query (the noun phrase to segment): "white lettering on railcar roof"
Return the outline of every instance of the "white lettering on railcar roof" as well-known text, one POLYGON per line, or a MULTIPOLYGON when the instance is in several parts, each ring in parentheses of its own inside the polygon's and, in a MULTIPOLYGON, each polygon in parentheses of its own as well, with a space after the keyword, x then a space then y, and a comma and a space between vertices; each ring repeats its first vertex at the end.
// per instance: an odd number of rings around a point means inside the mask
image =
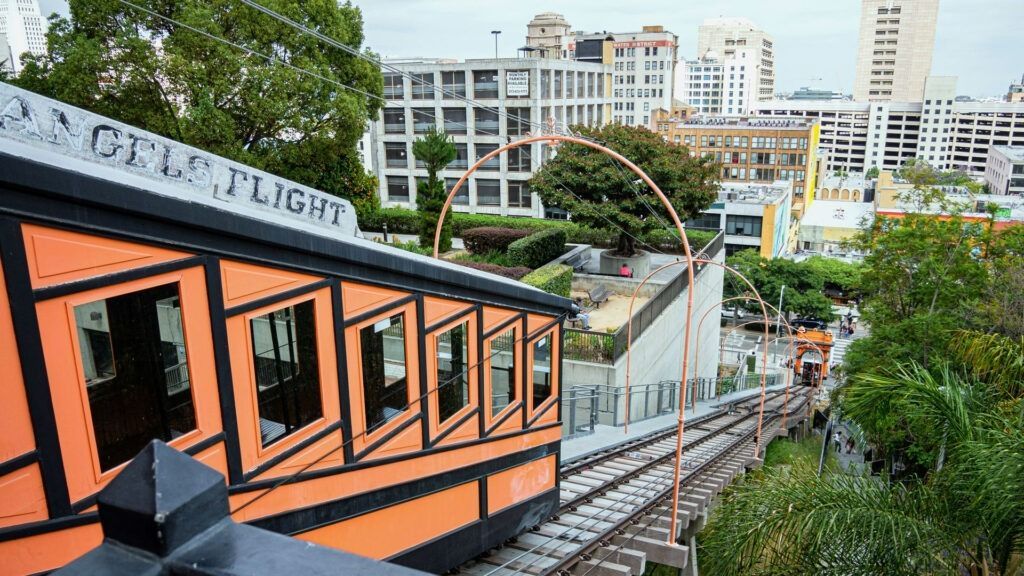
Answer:
POLYGON ((150 185, 137 186, 151 192, 278 223, 305 223, 336 235, 355 236, 358 232, 355 213, 351 203, 346 200, 203 151, 198 149, 0 82, 0 151, 59 168, 72 170, 113 182, 127 183, 125 175, 144 177, 150 185))

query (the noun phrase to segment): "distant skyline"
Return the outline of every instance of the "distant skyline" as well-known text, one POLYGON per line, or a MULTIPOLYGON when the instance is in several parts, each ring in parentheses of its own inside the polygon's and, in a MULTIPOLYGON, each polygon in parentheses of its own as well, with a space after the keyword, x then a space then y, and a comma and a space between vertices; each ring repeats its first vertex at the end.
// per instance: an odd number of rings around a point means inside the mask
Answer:
MULTIPOLYGON (((629 3, 600 0, 521 0, 515 3, 490 0, 353 0, 364 14, 365 45, 383 56, 409 57, 482 58, 494 56, 494 40, 490 30, 501 30, 498 55, 511 58, 525 42, 526 25, 535 14, 551 11, 563 14, 575 30, 621 32, 639 31, 643 25, 662 25, 679 36, 681 58, 695 58, 697 27, 704 19, 721 16, 746 17, 775 38, 776 91, 789 92, 803 86, 852 92, 854 77, 861 0, 775 0, 726 0, 715 3, 685 3, 674 0, 651 0, 629 3)), ((1024 59, 1019 56, 1019 24, 1024 21, 1024 0, 941 0, 931 74, 959 77, 957 93, 978 97, 1003 96, 1010 82, 1022 78, 1024 59)), ((65 0, 40 0, 43 13, 68 12, 65 0)))

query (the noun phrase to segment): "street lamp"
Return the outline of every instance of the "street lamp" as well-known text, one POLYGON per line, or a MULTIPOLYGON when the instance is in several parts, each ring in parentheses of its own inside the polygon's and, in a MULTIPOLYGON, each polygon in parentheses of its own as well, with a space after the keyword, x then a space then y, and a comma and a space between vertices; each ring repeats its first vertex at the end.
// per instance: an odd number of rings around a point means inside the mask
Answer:
POLYGON ((498 56, 498 36, 503 32, 499 30, 492 30, 490 34, 494 35, 495 45, 495 57, 497 60, 498 56))

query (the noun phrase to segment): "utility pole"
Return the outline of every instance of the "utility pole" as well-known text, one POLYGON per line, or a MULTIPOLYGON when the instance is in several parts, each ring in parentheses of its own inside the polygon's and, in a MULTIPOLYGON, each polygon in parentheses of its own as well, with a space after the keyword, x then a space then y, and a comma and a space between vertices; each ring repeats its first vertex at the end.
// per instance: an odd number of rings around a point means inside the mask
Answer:
POLYGON ((778 338, 780 336, 782 320, 782 309, 784 293, 786 286, 782 285, 780 292, 780 296, 778 308, 778 317, 776 337, 778 338))
POLYGON ((498 59, 498 38, 502 31, 498 30, 492 30, 491 32, 493 36, 494 34, 495 44, 495 59, 498 59))

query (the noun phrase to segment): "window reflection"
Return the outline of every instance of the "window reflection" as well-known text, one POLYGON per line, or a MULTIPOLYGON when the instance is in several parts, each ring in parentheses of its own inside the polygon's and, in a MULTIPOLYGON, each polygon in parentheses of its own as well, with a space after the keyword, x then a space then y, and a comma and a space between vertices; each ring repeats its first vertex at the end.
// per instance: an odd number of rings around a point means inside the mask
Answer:
POLYGON ((315 326, 315 306, 312 300, 259 316, 251 320, 252 341, 262 446, 267 446, 322 417, 322 407, 315 326))
POLYGON ((74 312, 82 366, 101 469, 108 470, 132 458, 152 439, 171 440, 197 428, 189 375, 186 347, 182 326, 179 288, 177 283, 165 285, 76 306, 74 312))
POLYGON ((397 314, 360 329, 360 346, 366 422, 367 431, 371 431, 396 417, 408 407, 406 354, 404 324, 404 314, 397 314))
POLYGON ((439 404, 439 422, 444 422, 453 416, 461 409, 469 404, 469 374, 468 370, 469 354, 468 336, 469 332, 468 323, 463 323, 441 334, 436 337, 437 371, 437 385, 439 404))
POLYGON ((492 416, 496 415, 515 400, 515 338, 516 331, 514 327, 493 338, 490 342, 490 356, 489 360, 490 368, 492 403, 492 416))
POLYGON ((533 403, 534 407, 539 406, 552 395, 551 368, 552 335, 549 334, 534 343, 533 348, 533 403))

